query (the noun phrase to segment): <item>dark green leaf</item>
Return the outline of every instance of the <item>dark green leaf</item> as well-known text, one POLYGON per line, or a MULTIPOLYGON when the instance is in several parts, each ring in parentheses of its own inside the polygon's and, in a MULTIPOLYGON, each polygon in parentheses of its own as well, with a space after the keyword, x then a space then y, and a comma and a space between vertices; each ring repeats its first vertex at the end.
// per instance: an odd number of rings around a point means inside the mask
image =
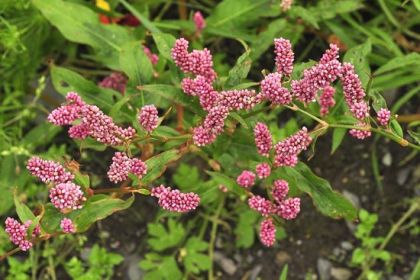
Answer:
POLYGON ((172 34, 164 33, 153 33, 152 35, 155 43, 158 49, 160 54, 168 60, 172 61, 171 52, 172 47, 174 46, 176 38, 171 35, 172 34))
POLYGON ((333 131, 332 140, 332 144, 331 153, 332 155, 341 144, 347 131, 347 129, 341 128, 335 128, 333 131))
POLYGON ((162 175, 165 171, 168 165, 169 164, 177 160, 181 157, 181 155, 178 150, 173 149, 173 150, 166 151, 155 156, 151 158, 146 161, 147 169, 148 170, 146 175, 141 179, 141 182, 146 185, 151 183, 162 175))
POLYGON ((153 74, 153 68, 152 64, 150 60, 144 52, 143 48, 139 41, 132 41, 124 44, 121 49, 120 54, 119 60, 120 64, 120 69, 122 69, 129 78, 129 82, 132 86, 136 86, 141 85, 148 83, 151 79, 153 74))
POLYGON ((15 191, 14 197, 14 201, 17 214, 22 223, 24 223, 29 220, 33 221, 34 219, 35 221, 35 216, 29 208, 29 207, 22 203, 19 199, 16 192, 15 191))

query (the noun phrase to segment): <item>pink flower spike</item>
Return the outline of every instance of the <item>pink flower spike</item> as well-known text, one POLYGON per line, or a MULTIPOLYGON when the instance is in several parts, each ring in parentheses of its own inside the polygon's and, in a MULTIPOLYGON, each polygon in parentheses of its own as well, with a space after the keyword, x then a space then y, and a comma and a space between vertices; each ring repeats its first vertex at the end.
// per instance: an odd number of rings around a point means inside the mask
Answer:
POLYGON ((269 164, 265 163, 261 163, 256 166, 256 170, 257 176, 261 179, 268 178, 266 177, 270 176, 271 170, 271 168, 269 164))
POLYGON ((224 91, 220 92, 219 97, 219 105, 227 107, 230 110, 250 110, 262 101, 262 95, 258 94, 253 90, 249 90, 243 89, 245 90, 232 90, 224 91))
POLYGON ((276 167, 283 166, 295 166, 297 162, 297 157, 302 151, 307 149, 312 140, 307 131, 306 127, 303 127, 300 131, 282 141, 278 142, 275 146, 275 156, 274 163, 276 167))
POLYGON ((280 6, 282 11, 284 12, 290 9, 293 3, 293 0, 282 0, 280 6))
POLYGON ((146 163, 139 159, 135 158, 133 158, 132 160, 131 158, 131 163, 130 172, 134 174, 141 179, 147 172, 147 167, 146 163))
POLYGON ((260 122, 258 123, 257 123, 254 129, 254 131, 255 143, 259 154, 263 156, 268 157, 271 149, 272 149, 272 137, 270 132, 266 124, 260 122))
POLYGON ((268 200, 260 196, 256 195, 248 199, 248 204, 250 208, 258 212, 263 216, 266 217, 270 215, 273 211, 274 208, 271 202, 271 201, 268 200))
POLYGON ((292 74, 293 68, 294 55, 290 41, 286 39, 283 38, 279 38, 274 40, 275 49, 274 51, 276 55, 276 59, 275 57, 277 72, 279 73, 286 76, 290 76, 292 74))
POLYGON ((281 202, 278 207, 277 210, 278 215, 287 220, 295 219, 300 211, 300 198, 290 198, 281 202))
POLYGON ((378 123, 382 126, 386 126, 390 123, 389 122, 391 116, 391 112, 389 110, 385 108, 381 108, 377 113, 377 117, 378 123))
POLYGON ((113 72, 108 76, 103 79, 98 85, 101 87, 105 88, 109 88, 119 92, 123 95, 125 93, 126 87, 128 81, 126 77, 121 73, 117 72, 113 72))
POLYGON ((204 18, 200 11, 196 11, 193 16, 193 20, 195 25, 196 31, 197 34, 200 35, 202 30, 206 27, 206 23, 204 18))
POLYGON ((211 132, 213 134, 218 135, 223 132, 224 124, 224 122, 228 115, 229 111, 225 106, 216 106, 211 109, 205 119, 203 123, 203 127, 207 130, 211 132))
POLYGON ((369 111, 370 109, 368 103, 363 100, 359 102, 356 102, 350 105, 350 110, 355 118, 360 119, 358 120, 363 120, 368 117, 369 117, 369 111))
POLYGON ((237 178, 237 183, 241 186, 245 188, 248 188, 254 185, 255 181, 255 175, 253 172, 246 170, 244 170, 237 178))
POLYGON ((326 86, 320 96, 319 102, 320 104, 320 112, 321 116, 324 116, 328 114, 329 110, 329 108, 333 107, 335 104, 334 96, 335 92, 335 88, 330 86, 326 86))
POLYGON ((287 181, 283 180, 275 180, 274 182, 274 186, 272 191, 272 195, 274 199, 275 200, 279 203, 281 203, 286 197, 289 191, 289 186, 287 181))
POLYGON ((212 134, 210 130, 203 127, 204 126, 200 126, 193 129, 193 141, 195 145, 200 146, 204 146, 208 145, 212 143, 216 140, 217 135, 213 134, 212 134))
POLYGON ((86 200, 82 191, 81 190, 80 186, 73 183, 61 183, 51 189, 49 195, 51 201, 54 206, 61 211, 64 212, 68 210, 72 210, 81 209, 82 207, 81 203, 86 200))
POLYGON ((29 227, 29 223, 22 224, 20 223, 16 220, 12 218, 8 217, 5 222, 5 231, 8 235, 11 242, 16 245, 19 246, 22 251, 26 251, 30 249, 32 247, 32 243, 31 242, 27 240, 27 231, 29 227))
POLYGON ((116 183, 123 181, 125 181, 128 177, 128 175, 131 170, 131 160, 125 153, 121 152, 116 152, 112 159, 112 163, 107 173, 108 177, 111 182, 116 183))
POLYGON ((67 218, 63 218, 60 223, 60 227, 64 233, 70 233, 68 234, 74 233, 76 232, 76 228, 71 219, 67 218))
POLYGON ((148 47, 144 46, 143 49, 144 52, 149 59, 152 64, 155 65, 158 63, 159 57, 157 54, 152 53, 152 52, 148 47))
POLYGON ((89 131, 87 127, 87 126, 82 123, 78 125, 72 125, 74 126, 70 127, 68 131, 70 138, 77 139, 84 139, 88 137, 89 135, 89 131))
POLYGON ((150 133, 151 132, 158 126, 158 121, 159 117, 158 116, 158 112, 157 108, 153 105, 147 105, 143 107, 142 108, 138 116, 138 120, 139 122, 146 131, 150 133))
POLYGON ((268 218, 264 220, 263 220, 260 225, 260 230, 259 234, 262 244, 266 246, 266 247, 270 247, 274 245, 275 239, 276 229, 272 219, 268 218))
POLYGON ((330 44, 329 49, 325 51, 325 52, 319 62, 324 64, 329 62, 333 60, 338 60, 339 58, 339 50, 338 46, 334 44, 330 44))
POLYGON ((178 190, 174 190, 169 187, 165 187, 163 184, 158 187, 153 188, 151 192, 151 196, 158 198, 158 204, 164 209, 169 211, 183 213, 191 211, 196 209, 200 202, 200 197, 196 194, 191 192, 189 193, 182 193, 178 190))
MULTIPOLYGON (((371 136, 372 134, 370 130, 350 129, 349 134, 355 138, 362 140, 367 138, 371 136)), ((357 126, 362 127, 367 125, 368 124, 362 123, 358 123, 357 126)))
POLYGON ((55 184, 68 182, 74 179, 74 175, 66 171, 64 167, 60 164, 56 162, 49 160, 44 160, 38 157, 33 157, 27 161, 27 168, 33 176, 38 177, 42 182, 47 183, 55 183, 55 184))
POLYGON ((277 73, 272 73, 267 75, 261 83, 261 90, 264 97, 265 98, 274 104, 281 105, 285 105, 289 104, 292 100, 292 96, 288 89, 281 86, 281 74, 277 73))

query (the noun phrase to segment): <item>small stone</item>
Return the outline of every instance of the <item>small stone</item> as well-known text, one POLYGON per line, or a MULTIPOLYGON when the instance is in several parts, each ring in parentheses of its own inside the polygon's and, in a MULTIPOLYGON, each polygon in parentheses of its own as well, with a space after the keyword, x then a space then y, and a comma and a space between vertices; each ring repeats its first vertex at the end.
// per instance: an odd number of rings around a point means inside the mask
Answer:
POLYGON ((144 277, 144 272, 140 269, 139 265, 138 265, 141 259, 138 255, 133 254, 125 257, 124 262, 127 266, 127 271, 128 279, 132 280, 143 279, 144 277))
POLYGON ((388 167, 391 166, 392 162, 392 157, 391 153, 387 152, 383 157, 382 159, 382 163, 386 166, 388 167))
POLYGON ((342 243, 340 244, 342 248, 348 251, 352 250, 354 248, 353 244, 348 241, 342 241, 344 242, 340 242, 342 243))
POLYGON ((262 265, 258 264, 260 265, 256 265, 252 270, 250 274, 249 280, 256 280, 258 276, 262 269, 262 265))
POLYGON ((278 266, 283 266, 284 264, 289 263, 292 259, 290 255, 285 251, 281 251, 276 254, 276 264, 280 265, 278 266))
POLYGON ((302 246, 302 240, 297 240, 296 243, 296 245, 300 246, 301 244, 302 246))
POLYGON ((317 261, 317 269, 320 280, 329 280, 331 277, 331 271, 332 265, 330 261, 323 258, 319 258, 317 261))
POLYGON ((232 260, 228 258, 222 253, 218 251, 217 250, 214 254, 214 261, 221 267, 223 271, 229 275, 233 275, 236 272, 237 268, 237 267, 233 260, 232 260))
POLYGON ((360 176, 364 177, 365 175, 366 177, 366 173, 365 169, 360 169, 359 172, 360 176))
POLYGON ((331 270, 331 276, 336 280, 348 280, 350 279, 352 275, 351 271, 345 268, 340 268, 332 267, 331 270))
POLYGON ((343 196, 352 202, 353 205, 357 208, 361 208, 360 200, 358 196, 346 190, 343 190, 343 196))
POLYGON ((397 181, 398 185, 403 186, 406 182, 408 178, 410 171, 408 168, 405 168, 401 170, 397 173, 397 181))

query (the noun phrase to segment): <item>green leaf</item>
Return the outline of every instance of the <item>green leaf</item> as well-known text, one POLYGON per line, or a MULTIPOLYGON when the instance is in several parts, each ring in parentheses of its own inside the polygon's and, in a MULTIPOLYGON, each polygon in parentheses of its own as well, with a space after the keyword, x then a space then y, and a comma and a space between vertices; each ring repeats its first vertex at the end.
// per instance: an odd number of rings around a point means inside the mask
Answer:
POLYGON ((18 174, 17 175, 15 156, 13 155, 9 155, 5 157, 1 157, 0 166, 0 191, 2 195, 0 206, 0 215, 2 215, 8 211, 12 206, 14 202, 13 189, 14 184, 18 174))
POLYGON ((185 234, 185 231, 181 223, 177 223, 174 219, 168 219, 168 227, 166 228, 160 223, 152 223, 148 225, 148 232, 149 236, 147 240, 148 244, 152 247, 152 249, 160 252, 168 248, 174 247, 180 244, 185 234))
POLYGON ((401 137, 403 137, 403 131, 401 126, 398 122, 397 120, 393 119, 392 121, 391 119, 390 126, 393 132, 397 135, 401 137))
POLYGON ((281 274, 279 278, 279 280, 287 280, 288 269, 288 265, 286 264, 285 264, 282 270, 281 274))
POLYGON ((363 250, 361 248, 357 248, 353 251, 352 258, 351 262, 354 264, 359 264, 363 263, 365 259, 365 255, 363 250))
MULTIPOLYGON (((420 279, 420 260, 418 260, 414 269, 410 276, 410 279, 408 280, 416 280, 420 279)), ((420 0, 419 2, 419 12, 420 10, 420 0)))
POLYGON ((377 113, 381 108, 387 108, 387 106, 386 102, 384 98, 379 92, 375 90, 371 90, 369 94, 369 96, 373 99, 372 106, 377 113))
POLYGON ((378 68, 374 73, 375 76, 377 76, 393 70, 402 68, 403 69, 410 70, 414 68, 415 67, 419 67, 420 65, 420 54, 414 52, 407 55, 400 57, 396 57, 390 60, 385 64, 378 68))
POLYGON ((250 53, 251 53, 250 49, 246 49, 246 50, 237 60, 235 65, 229 72, 229 74, 225 84, 225 87, 229 89, 234 87, 241 83, 243 79, 245 79, 247 76, 249 72, 251 67, 252 61, 250 57, 250 53))
POLYGON ((245 248, 245 249, 249 248, 254 244, 255 238, 255 231, 254 227, 258 220, 259 216, 258 212, 250 209, 246 209, 239 212, 239 219, 236 227, 234 231, 236 236, 236 240, 235 243, 238 248, 245 248))
POLYGON ((357 216, 357 212, 353 205, 350 202, 337 192, 333 191, 329 182, 315 175, 308 166, 301 162, 300 162, 293 168, 289 167, 285 167, 283 176, 289 183, 311 196, 317 209, 323 214, 335 218, 339 218, 343 217, 348 220, 354 220, 357 216))
POLYGON ((208 270, 211 266, 211 262, 212 262, 210 258, 207 254, 208 243, 196 237, 192 237, 188 239, 188 240, 185 246, 186 254, 184 258, 183 262, 187 271, 187 272, 191 272, 199 275, 200 271, 204 271, 208 270))
POLYGON ((22 203, 19 199, 16 192, 14 194, 14 201, 17 214, 22 223, 24 223, 29 220, 33 221, 36 217, 35 216, 29 208, 29 207, 22 203))
POLYGON ((89 175, 81 173, 80 171, 76 171, 78 172, 73 172, 75 175, 75 183, 80 186, 85 190, 89 188, 90 186, 90 179, 89 175))
POLYGON ((411 130, 407 130, 408 133, 415 141, 416 142, 418 143, 416 144, 420 144, 420 132, 418 132, 411 130))
POLYGON ((205 172, 210 175, 214 181, 225 186, 228 190, 229 191, 239 195, 242 196, 246 195, 246 191, 241 187, 237 184, 235 180, 225 174, 219 172, 207 171, 205 172))
POLYGON ((341 128, 335 128, 333 131, 332 139, 332 143, 331 154, 333 154, 341 144, 347 131, 347 129, 341 128))
MULTIPOLYGON (((75 224, 78 232, 85 232, 92 224, 109 216, 116 212, 124 210, 131 206, 134 201, 134 196, 132 196, 126 200, 119 199, 104 195, 94 195, 88 199, 82 208, 71 212, 67 215, 75 224)), ((50 204, 48 204, 45 209, 45 213, 41 223, 44 229, 49 233, 53 233, 59 230, 59 224, 64 215, 50 204)))
POLYGON ((50 143, 53 138, 60 132, 62 128, 52 125, 47 122, 45 122, 38 125, 29 131, 24 137, 21 141, 21 144, 31 150, 44 144, 50 143))
POLYGON ((152 33, 153 39, 159 51, 160 55, 167 59, 167 60, 172 61, 171 52, 171 50, 175 43, 176 39, 171 34, 165 33, 152 33))
POLYGON ((147 29, 153 33, 159 33, 160 31, 147 17, 143 15, 136 9, 130 4, 124 0, 119 0, 119 2, 123 4, 135 17, 139 19, 139 20, 147 29))
POLYGON ((155 253, 149 253, 145 255, 145 259, 139 263, 140 268, 147 271, 144 277, 145 280, 178 280, 182 279, 182 274, 178 266, 174 256, 162 256, 155 253))
MULTIPOLYGON (((268 25, 266 30, 258 34, 257 38, 252 42, 251 47, 252 52, 251 52, 250 56, 252 60, 257 60, 274 42, 273 38, 277 38, 286 28, 294 28, 288 25, 287 21, 284 19, 278 19, 273 21, 268 25)), ((281 35, 284 37, 284 34, 281 35)))
POLYGON ((71 41, 88 45, 94 48, 98 53, 103 61, 117 69, 115 61, 118 61, 118 53, 124 43, 130 41, 134 40, 133 34, 128 32, 128 29, 117 25, 103 25, 98 19, 98 13, 83 5, 66 1, 58 0, 34 0, 33 3, 54 26, 58 28, 65 38, 71 41))
POLYGON ((295 17, 299 17, 304 21, 307 23, 308 23, 314 27, 314 28, 319 29, 318 20, 319 22, 320 18, 310 10, 305 8, 301 6, 297 6, 297 5, 291 8, 289 13, 293 16, 295 17))
POLYGON ((151 158, 146 161, 147 169, 148 170, 146 175, 141 179, 141 182, 146 185, 151 183, 158 178, 164 173, 166 169, 168 164, 177 160, 181 157, 181 155, 178 150, 174 149, 172 150, 166 151, 155 156, 151 158))
POLYGON ((370 78, 370 69, 367 57, 372 51, 372 44, 369 38, 368 38, 365 43, 354 47, 348 50, 344 56, 344 61, 352 63, 355 67, 356 72, 359 76, 363 86, 366 87, 370 78))
POLYGON ((152 78, 153 72, 153 68, 152 64, 150 60, 144 52, 143 48, 139 41, 132 41, 124 44, 120 52, 119 63, 120 61, 120 67, 129 78, 129 83, 134 87, 148 83, 152 78))

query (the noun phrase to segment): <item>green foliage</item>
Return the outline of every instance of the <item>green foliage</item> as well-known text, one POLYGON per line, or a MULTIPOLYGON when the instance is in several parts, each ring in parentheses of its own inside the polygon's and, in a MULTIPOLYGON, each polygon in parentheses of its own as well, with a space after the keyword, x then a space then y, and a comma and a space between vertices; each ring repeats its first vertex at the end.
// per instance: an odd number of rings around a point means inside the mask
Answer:
POLYGON ((173 219, 168 219, 168 225, 167 229, 160 223, 152 223, 148 225, 148 233, 150 237, 148 239, 148 244, 155 250, 159 252, 164 250, 170 248, 177 246, 182 241, 185 234, 185 230, 182 225, 178 223, 173 219))
POLYGON ((102 248, 95 244, 90 251, 86 265, 79 259, 73 256, 65 265, 66 272, 75 280, 93 280, 112 279, 114 272, 114 267, 118 265, 123 261, 123 257, 119 254, 113 253, 108 252, 105 248, 102 248))
POLYGON ((8 269, 8 273, 6 279, 7 280, 29 280, 30 278, 28 274, 30 271, 32 264, 30 260, 28 259, 24 261, 20 261, 15 258, 12 257, 7 259, 9 267, 8 269))

